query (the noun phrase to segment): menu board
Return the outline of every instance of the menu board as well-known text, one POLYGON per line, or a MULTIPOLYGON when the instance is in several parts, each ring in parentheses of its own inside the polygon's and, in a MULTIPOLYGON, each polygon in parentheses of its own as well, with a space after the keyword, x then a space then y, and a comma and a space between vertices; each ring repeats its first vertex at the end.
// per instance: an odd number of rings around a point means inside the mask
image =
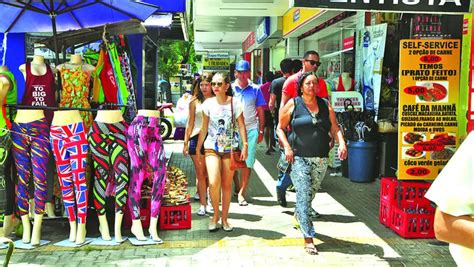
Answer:
POLYGON ((399 126, 398 151, 398 180, 434 180, 455 152, 456 148, 459 144, 459 139, 457 135, 458 127, 456 109, 459 93, 459 86, 460 50, 461 44, 459 40, 400 40, 400 61, 399 126))

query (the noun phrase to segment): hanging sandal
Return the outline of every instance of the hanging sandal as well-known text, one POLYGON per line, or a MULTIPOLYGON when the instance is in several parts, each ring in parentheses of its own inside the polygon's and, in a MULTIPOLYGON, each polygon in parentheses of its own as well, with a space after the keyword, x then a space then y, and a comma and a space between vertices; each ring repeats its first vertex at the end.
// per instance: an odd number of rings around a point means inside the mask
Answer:
POLYGON ((304 248, 306 253, 308 253, 310 255, 318 255, 319 253, 317 249, 313 243, 309 244, 305 244, 304 248))

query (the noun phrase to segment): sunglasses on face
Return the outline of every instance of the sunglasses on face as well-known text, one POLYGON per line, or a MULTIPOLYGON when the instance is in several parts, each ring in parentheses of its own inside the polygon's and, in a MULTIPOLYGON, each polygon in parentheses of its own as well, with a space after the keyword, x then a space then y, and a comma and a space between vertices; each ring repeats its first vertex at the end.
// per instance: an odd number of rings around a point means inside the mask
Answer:
POLYGON ((314 66, 315 64, 318 68, 321 64, 321 62, 313 60, 305 60, 308 62, 312 65, 314 66))
POLYGON ((215 86, 220 87, 223 85, 223 82, 212 82, 210 83, 212 87, 217 87, 215 86))

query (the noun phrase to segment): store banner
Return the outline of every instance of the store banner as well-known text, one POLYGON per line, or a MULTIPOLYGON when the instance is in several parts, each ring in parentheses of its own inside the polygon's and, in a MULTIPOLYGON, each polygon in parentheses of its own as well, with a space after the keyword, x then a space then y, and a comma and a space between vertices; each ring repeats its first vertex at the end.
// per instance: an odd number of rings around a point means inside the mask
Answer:
POLYGON ((386 38, 387 28, 387 23, 366 27, 359 32, 362 39, 362 52, 363 56, 362 65, 362 94, 364 98, 364 105, 366 110, 374 110, 377 118, 379 104, 382 78, 382 69, 386 38))
POLYGON ((228 53, 224 53, 222 57, 218 57, 214 54, 213 56, 209 57, 209 56, 204 58, 203 63, 203 70, 206 71, 214 72, 221 71, 226 71, 226 72, 230 71, 230 59, 228 53))
POLYGON ((466 13, 470 13, 471 4, 471 0, 427 0, 429 1, 421 0, 390 0, 386 1, 382 0, 292 0, 293 4, 289 6, 295 7, 318 8, 344 10, 357 10, 391 12, 400 12, 404 13, 409 12, 432 13, 459 13, 457 14, 466 13))
POLYGON ((323 12, 325 12, 321 9, 303 8, 292 8, 287 11, 283 17, 283 36, 286 36, 293 32, 312 20, 323 12))
POLYGON ((459 95, 460 63, 460 52, 461 44, 459 40, 439 39, 441 40, 400 40, 400 66, 399 75, 400 79, 399 110, 398 179, 423 180, 435 179, 454 153, 459 143, 457 115, 457 108, 459 95))

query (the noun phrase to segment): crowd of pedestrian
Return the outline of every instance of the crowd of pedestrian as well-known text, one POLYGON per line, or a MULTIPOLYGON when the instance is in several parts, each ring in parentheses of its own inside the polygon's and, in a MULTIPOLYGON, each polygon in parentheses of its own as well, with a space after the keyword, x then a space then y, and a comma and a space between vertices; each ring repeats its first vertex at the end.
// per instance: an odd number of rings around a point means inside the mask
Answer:
POLYGON ((277 149, 286 168, 279 169, 276 188, 278 202, 283 208, 287 206, 285 194, 287 187, 293 183, 296 191, 295 218, 303 235, 305 252, 312 255, 319 254, 312 240, 316 235, 311 219, 317 214, 311 207, 311 203, 326 173, 329 151, 335 141, 339 143, 338 152, 339 159, 346 159, 347 151, 344 139, 336 121, 335 113, 327 99, 328 95, 324 81, 316 76, 315 72, 320 65, 318 52, 308 51, 301 60, 285 59, 281 61, 279 75, 271 72, 263 73, 263 85, 257 85, 250 80, 250 63, 244 60, 237 62, 234 73, 235 81, 231 82, 225 73, 204 73, 193 86, 193 98, 189 107, 190 112, 185 137, 183 153, 191 156, 195 167, 198 193, 200 204, 197 214, 201 216, 211 215, 208 230, 212 232, 221 228, 225 231, 234 231, 228 220, 229 208, 232 195, 232 182, 234 182, 234 193, 240 206, 248 206, 246 191, 254 164, 257 145, 265 140, 267 156, 277 149), (240 149, 240 160, 245 160, 245 167, 235 171, 231 167, 231 152, 240 149), (212 209, 206 201, 210 197, 212 209))

